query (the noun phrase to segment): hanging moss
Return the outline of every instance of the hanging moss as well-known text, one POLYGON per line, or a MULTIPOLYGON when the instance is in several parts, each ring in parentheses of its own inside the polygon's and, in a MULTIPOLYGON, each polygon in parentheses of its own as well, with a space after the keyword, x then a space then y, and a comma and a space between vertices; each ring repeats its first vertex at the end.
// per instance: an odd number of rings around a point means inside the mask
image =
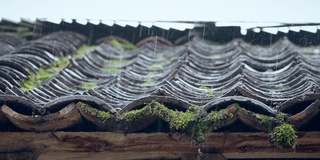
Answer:
POLYGON ((297 140, 298 136, 297 138, 296 132, 293 126, 287 123, 284 123, 274 128, 272 132, 270 134, 270 141, 275 144, 280 148, 289 147, 295 149, 298 143, 297 140))
POLYGON ((103 123, 104 123, 109 120, 111 120, 115 117, 112 114, 106 111, 102 111, 92 107, 91 106, 87 104, 82 102, 78 102, 78 109, 83 112, 86 113, 87 113, 97 118, 103 123))
POLYGON ((277 123, 280 124, 286 121, 288 116, 289 115, 281 112, 279 112, 278 114, 277 112, 276 119, 277 123))
POLYGON ((157 102, 153 103, 156 107, 154 109, 156 114, 162 119, 169 123, 170 130, 174 130, 179 131, 185 134, 191 138, 194 143, 198 144, 202 144, 206 139, 210 130, 209 123, 204 119, 206 112, 202 109, 204 108, 197 106, 191 107, 186 111, 184 112, 180 111, 176 111, 169 109, 163 105, 157 102))
MULTIPOLYGON (((158 102, 153 102, 140 109, 132 110, 118 116, 115 116, 108 112, 99 110, 91 107, 84 103, 80 102, 79 110, 83 112, 88 113, 98 119, 103 123, 111 119, 115 125, 119 128, 123 127, 123 124, 127 124, 134 123, 135 121, 148 116, 154 116, 158 117, 162 119, 168 123, 171 130, 177 132, 182 133, 191 138, 192 141, 197 144, 203 144, 212 130, 215 130, 226 124, 231 123, 236 117, 235 113, 236 113, 238 109, 242 109, 236 104, 230 105, 228 108, 217 111, 212 111, 208 114, 202 107, 198 106, 191 106, 188 110, 184 111, 173 110, 168 108, 162 104, 158 102)), ((274 127, 277 123, 276 118, 260 114, 255 114, 261 121, 260 123, 265 126, 269 126, 270 128, 274 128, 270 135, 270 141, 276 144, 279 148, 286 147, 290 147, 295 148, 297 145, 297 137, 295 133, 295 130, 292 125, 282 122, 280 126, 274 127)), ((285 114, 279 115, 279 119, 284 120, 285 114)))

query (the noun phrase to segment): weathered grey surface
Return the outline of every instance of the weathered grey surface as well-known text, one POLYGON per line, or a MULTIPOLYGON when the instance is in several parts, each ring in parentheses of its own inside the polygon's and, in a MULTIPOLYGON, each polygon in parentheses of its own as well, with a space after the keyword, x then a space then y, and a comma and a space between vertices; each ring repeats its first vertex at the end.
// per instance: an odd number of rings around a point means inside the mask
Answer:
POLYGON ((231 158, 265 158, 269 155, 273 158, 277 157, 282 158, 299 157, 313 158, 317 157, 320 158, 320 132, 298 132, 298 140, 299 144, 295 150, 291 149, 280 149, 269 143, 268 133, 259 132, 257 133, 211 133, 205 144, 199 154, 199 146, 190 143, 189 139, 183 136, 177 135, 170 136, 166 133, 134 133, 128 134, 104 132, 46 132, 42 133, 26 132, 0 132, 0 158, 5 159, 76 159, 86 159, 90 158, 97 159, 155 159, 159 158, 180 159, 200 158, 201 159, 224 159, 224 157, 231 158))

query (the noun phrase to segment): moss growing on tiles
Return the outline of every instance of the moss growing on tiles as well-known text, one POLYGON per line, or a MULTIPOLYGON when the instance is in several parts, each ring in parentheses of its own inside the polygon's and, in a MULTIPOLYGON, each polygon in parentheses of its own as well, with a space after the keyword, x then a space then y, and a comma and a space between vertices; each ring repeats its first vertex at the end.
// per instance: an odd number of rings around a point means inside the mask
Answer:
POLYGON ((77 58, 83 55, 88 51, 94 50, 97 46, 93 45, 89 46, 90 45, 82 45, 73 55, 74 58, 77 58))
POLYGON ((206 139, 211 130, 210 126, 211 124, 205 118, 207 113, 203 109, 203 108, 198 106, 190 107, 186 112, 178 111, 171 110, 161 104, 156 102, 156 106, 155 113, 157 113, 159 117, 169 123, 170 130, 171 129, 180 131, 188 136, 197 144, 202 144, 206 139))
POLYGON ((123 50, 133 50, 137 48, 137 47, 128 41, 126 40, 119 41, 115 39, 113 39, 112 41, 111 39, 111 44, 116 48, 123 50))
MULTIPOLYGON (((215 124, 219 123, 219 121, 220 121, 228 117, 228 116, 226 113, 225 115, 226 109, 223 109, 219 111, 212 111, 208 114, 207 119, 208 119, 210 123, 215 124)), ((232 117, 234 116, 232 115, 231 115, 232 117)))
POLYGON ((199 89, 208 90, 210 90, 210 88, 206 86, 200 86, 199 89))
POLYGON ((219 59, 223 56, 222 55, 216 54, 212 55, 208 58, 213 59, 219 59))
POLYGON ((225 125, 226 124, 230 123, 230 121, 233 121, 236 117, 237 116, 232 113, 227 112, 231 109, 230 107, 234 107, 235 110, 238 110, 239 108, 240 107, 236 104, 234 104, 229 106, 228 108, 222 109, 218 111, 212 111, 206 116, 207 120, 210 124, 212 130, 215 130, 225 125))
POLYGON ((153 115, 153 112, 151 107, 149 106, 151 105, 148 105, 146 106, 141 109, 133 110, 125 113, 118 118, 121 120, 123 120, 127 122, 131 122, 136 119, 138 119, 144 117, 153 115))
POLYGON ((104 71, 108 73, 120 73, 121 71, 121 69, 120 68, 112 67, 106 67, 102 68, 102 71, 104 71))
POLYGON ((141 84, 144 86, 149 86, 154 84, 155 82, 152 80, 148 80, 150 81, 147 81, 141 84))
POLYGON ((80 85, 80 89, 81 88, 85 90, 93 89, 97 89, 99 86, 98 87, 97 83, 89 82, 88 83, 84 83, 80 85))
POLYGON ((23 91, 25 91, 36 88, 37 87, 44 81, 49 79, 58 72, 58 68, 57 70, 54 66, 53 68, 40 68, 37 73, 31 73, 28 78, 28 79, 22 81, 23 83, 23 85, 19 88, 23 91))
POLYGON ((151 69, 158 70, 163 70, 164 69, 162 65, 158 64, 152 64, 151 67, 151 69))
POLYGON ((155 73, 149 72, 151 73, 149 73, 145 76, 150 77, 151 77, 155 76, 155 73))
POLYGON ((167 119, 169 123, 171 129, 179 130, 183 130, 187 129, 190 124, 195 121, 195 114, 189 110, 185 111, 187 112, 175 111, 169 110, 169 113, 170 117, 171 118, 167 119))
MULTIPOLYGON (((154 116, 158 117, 162 119, 168 123, 171 130, 179 132, 184 134, 189 137, 194 143, 202 145, 205 141, 211 131, 221 127, 229 123, 235 119, 237 115, 233 115, 233 111, 237 112, 238 109, 242 109, 236 104, 232 105, 226 109, 222 109, 218 111, 212 111, 208 114, 202 107, 198 106, 193 106, 184 112, 184 111, 173 110, 168 108, 164 105, 158 102, 153 102, 140 109, 134 110, 129 111, 121 115, 115 116, 110 113, 105 111, 101 111, 81 102, 79 109, 82 112, 88 113, 98 119, 103 123, 109 120, 113 120, 115 125, 119 127, 123 125, 123 123, 130 124, 135 121, 148 116, 154 116)), ((295 133, 293 126, 287 123, 282 123, 281 125, 274 128, 270 135, 270 141, 276 144, 279 148, 286 147, 290 147, 295 148, 297 144, 297 137, 295 133)), ((261 119, 261 123, 272 128, 276 125, 276 118, 267 116, 265 115, 257 114, 257 118, 261 119)))
POLYGON ((276 124, 276 118, 269 116, 268 116, 261 114, 256 114, 257 116, 260 120, 260 124, 269 128, 270 129, 274 128, 276 124))
POLYGON ((103 123, 104 123, 109 120, 111 120, 115 117, 112 114, 106 111, 102 111, 92 107, 91 106, 87 104, 82 102, 78 102, 78 109, 82 112, 89 114, 95 117, 101 121, 103 123))
POLYGON ((175 57, 171 57, 170 59, 166 60, 166 64, 170 64, 177 58, 175 57))
POLYGON ((204 95, 199 95, 199 98, 204 98, 202 97, 207 98, 214 98, 221 95, 222 94, 216 93, 214 93, 214 91, 208 87, 206 86, 201 86, 198 88, 204 91, 204 95))
MULTIPOLYGON (((68 56, 63 56, 65 57, 60 57, 58 61, 52 62, 53 63, 49 66, 44 66, 40 68, 39 68, 38 72, 34 73, 31 73, 28 77, 28 78, 22 81, 23 85, 19 88, 23 91, 25 91, 33 89, 39 86, 45 81, 49 79, 59 72, 67 66, 70 64, 68 56)), ((83 45, 72 55, 76 57, 78 54, 78 56, 84 54, 87 50, 95 48, 95 46, 91 46, 83 45)))
POLYGON ((274 128, 272 132, 268 135, 270 135, 270 141, 275 144, 276 144, 277 147, 282 148, 286 147, 290 147, 294 149, 295 149, 298 143, 297 142, 297 138, 296 132, 293 126, 287 123, 284 123, 274 128))
POLYGON ((30 31, 25 31, 27 32, 22 32, 17 34, 21 37, 30 37, 35 35, 35 33, 30 31))
POLYGON ((112 67, 119 68, 123 66, 125 66, 131 63, 132 61, 133 60, 125 59, 107 59, 109 60, 105 60, 106 65, 107 64, 111 64, 112 66, 108 65, 106 66, 112 67))
POLYGON ((286 121, 288 116, 289 115, 281 112, 279 112, 276 117, 276 120, 278 124, 280 124, 286 121))

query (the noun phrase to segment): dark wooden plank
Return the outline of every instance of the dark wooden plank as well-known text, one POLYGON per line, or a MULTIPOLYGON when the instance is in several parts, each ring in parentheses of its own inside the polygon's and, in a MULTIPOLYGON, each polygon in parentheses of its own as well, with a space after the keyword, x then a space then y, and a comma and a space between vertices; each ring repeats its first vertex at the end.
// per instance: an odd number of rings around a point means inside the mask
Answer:
POLYGON ((223 159, 222 154, 229 158, 235 158, 234 156, 249 158, 257 158, 265 156, 272 153, 274 157, 285 155, 286 158, 294 157, 298 155, 302 155, 314 158, 320 158, 320 132, 298 132, 298 140, 299 144, 295 150, 291 149, 280 149, 269 143, 269 138, 268 133, 261 132, 249 133, 251 132, 241 133, 211 133, 204 145, 199 149, 200 147, 191 143, 187 137, 180 135, 169 136, 169 133, 134 133, 128 134, 104 132, 45 132, 41 133, 29 132, 0 132, 0 156, 12 156, 16 154, 28 156, 31 152, 34 155, 39 155, 39 158, 44 157, 44 159, 53 155, 67 159, 68 156, 75 157, 80 156, 88 159, 92 154, 103 157, 108 156, 120 159, 128 156, 137 159, 154 159, 158 158, 179 159, 185 159, 191 155, 195 157, 200 155, 208 158, 205 159, 215 159, 209 157, 219 157, 223 159), (286 153, 284 154, 275 154, 277 153, 286 153))

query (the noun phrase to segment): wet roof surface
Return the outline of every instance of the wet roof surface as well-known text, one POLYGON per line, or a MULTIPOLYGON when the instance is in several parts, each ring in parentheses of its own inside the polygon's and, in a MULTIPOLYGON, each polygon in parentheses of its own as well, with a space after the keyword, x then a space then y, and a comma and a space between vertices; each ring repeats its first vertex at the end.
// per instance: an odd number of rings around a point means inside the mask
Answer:
MULTIPOLYGON (((13 125, 24 130, 38 131, 59 130, 65 129, 76 124, 81 125, 88 122, 103 130, 139 131, 149 126, 156 119, 145 114, 134 123, 118 126, 113 129, 114 122, 97 121, 97 112, 94 117, 79 109, 83 103, 99 110, 118 116, 157 102, 172 110, 185 111, 193 106, 200 106, 205 112, 218 111, 226 109, 249 127, 259 130, 269 130, 258 125, 261 119, 253 118, 249 121, 245 121, 252 113, 276 117, 279 112, 288 114, 288 121, 297 128, 307 125, 318 116, 320 101, 320 46, 299 47, 285 37, 268 46, 253 45, 238 38, 224 44, 216 44, 198 37, 193 37, 187 42, 178 46, 174 46, 163 38, 157 36, 146 39, 136 48, 123 39, 115 37, 110 37, 80 54, 75 54, 87 40, 85 36, 69 31, 62 31, 53 33, 33 41, 11 36, 0 36, 0 102, 1 106, 0 121, 4 126, 13 125), (27 78, 36 77, 33 81, 37 81, 42 78, 35 75, 45 76, 39 72, 44 68, 56 68, 50 77, 38 82, 32 89, 24 89, 27 78), (237 104, 242 112, 234 111, 233 104, 237 104), (119 43, 122 47, 126 45, 126 49, 119 47, 119 43)), ((219 127, 231 125, 227 123, 219 127)))

